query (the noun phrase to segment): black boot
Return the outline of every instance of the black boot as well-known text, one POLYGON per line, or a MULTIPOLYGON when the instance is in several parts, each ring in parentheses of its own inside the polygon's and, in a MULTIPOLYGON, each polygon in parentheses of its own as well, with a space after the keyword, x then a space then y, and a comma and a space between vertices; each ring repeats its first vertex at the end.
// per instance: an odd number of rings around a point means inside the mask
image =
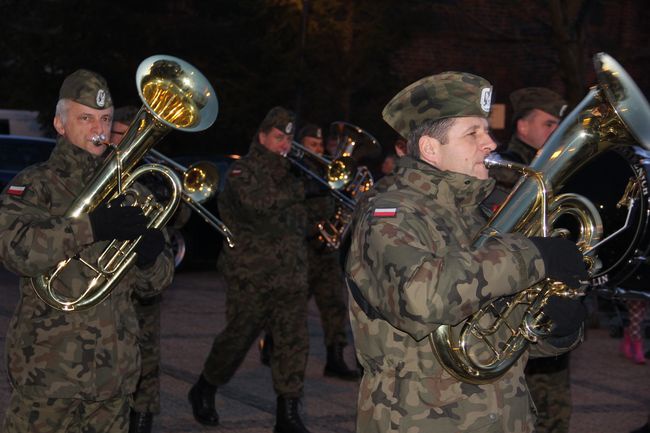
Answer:
POLYGON ((300 399, 298 398, 289 398, 280 396, 277 398, 276 417, 276 423, 274 429, 274 433, 310 433, 304 425, 300 417, 299 411, 300 399))
POLYGON ((211 384, 204 379, 203 375, 201 375, 198 381, 190 390, 188 396, 189 401, 192 407, 194 418, 200 423, 205 425, 216 426, 219 422, 219 417, 215 407, 215 398, 217 387, 211 384))
POLYGON ((273 348, 273 340, 271 334, 265 333, 264 338, 259 340, 260 360, 261 363, 266 366, 270 366, 270 359, 272 354, 273 348))
POLYGON ((132 409, 130 412, 129 428, 128 433, 151 433, 152 429, 153 418, 153 414, 149 412, 137 412, 132 409))
POLYGON ((343 352, 344 346, 340 344, 327 346, 327 361, 324 370, 324 375, 326 376, 337 377, 344 380, 354 381, 360 378, 360 373, 356 370, 348 368, 343 357, 343 352))

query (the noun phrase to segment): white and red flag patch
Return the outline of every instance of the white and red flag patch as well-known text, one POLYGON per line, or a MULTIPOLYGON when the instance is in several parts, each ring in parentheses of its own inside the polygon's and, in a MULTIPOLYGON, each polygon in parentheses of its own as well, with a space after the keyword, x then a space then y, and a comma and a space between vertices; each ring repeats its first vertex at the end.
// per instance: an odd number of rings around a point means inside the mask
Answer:
POLYGON ((7 190, 7 194, 15 196, 22 196, 24 192, 26 187, 25 186, 11 185, 7 190))
POLYGON ((242 171, 241 169, 236 168, 231 171, 231 175, 235 177, 241 175, 242 171))
POLYGON ((375 208, 374 213, 373 211, 373 216, 378 217, 392 217, 396 216, 397 210, 397 208, 375 208))

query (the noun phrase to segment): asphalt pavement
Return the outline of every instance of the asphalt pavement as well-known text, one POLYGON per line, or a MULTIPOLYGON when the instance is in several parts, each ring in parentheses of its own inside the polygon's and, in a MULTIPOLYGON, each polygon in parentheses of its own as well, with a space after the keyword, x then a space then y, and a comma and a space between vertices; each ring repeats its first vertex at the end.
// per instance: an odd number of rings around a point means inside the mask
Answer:
MULTIPOLYGON (((223 432, 259 433, 272 431, 275 415, 275 401, 269 369, 261 364, 257 347, 252 347, 240 369, 229 384, 219 389, 216 402, 221 419, 220 426, 213 428, 202 426, 194 421, 187 398, 187 392, 198 376, 214 336, 225 324, 225 293, 223 279, 215 272, 181 272, 163 296, 162 317, 161 414, 155 418, 154 431, 160 433, 223 432)), ((619 339, 610 336, 617 319, 610 311, 601 311, 601 306, 591 323, 600 327, 588 329, 586 341, 573 352, 571 361, 573 413, 570 433, 625 433, 645 423, 650 407, 650 364, 637 365, 621 357, 618 352, 619 339)), ((306 424, 313 433, 353 433, 354 429, 357 384, 323 376, 326 355, 318 310, 312 300, 309 309, 310 352, 306 377, 304 405, 306 424)), ((7 326, 18 297, 17 278, 0 269, 0 352, 3 352, 7 326)), ((0 420, 4 414, 10 391, 8 381, 3 379, 0 383, 0 420)), ((354 361, 353 346, 347 346, 345 354, 346 359, 351 366, 354 361)), ((2 363, 0 371, 6 378, 6 366, 2 363)), ((650 349, 650 342, 646 339, 646 347, 650 349)))

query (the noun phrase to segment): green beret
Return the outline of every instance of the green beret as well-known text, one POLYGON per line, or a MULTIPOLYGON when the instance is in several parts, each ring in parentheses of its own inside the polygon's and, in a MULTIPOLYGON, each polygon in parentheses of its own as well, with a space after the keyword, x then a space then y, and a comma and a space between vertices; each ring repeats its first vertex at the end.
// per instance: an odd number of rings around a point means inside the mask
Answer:
POLYGON ((294 113, 282 107, 277 106, 272 108, 266 115, 260 125, 258 130, 267 133, 271 128, 275 128, 287 134, 293 134, 295 125, 295 117, 294 113))
POLYGON ((312 124, 307 124, 301 128, 298 134, 297 138, 300 142, 304 137, 323 138, 322 129, 318 125, 312 124))
POLYGON ((450 71, 423 78, 413 83, 398 93, 384 108, 382 114, 384 120, 403 137, 407 138, 409 133, 426 121, 433 121, 445 118, 460 117, 488 117, 490 110, 492 94, 492 86, 488 81, 481 77, 468 73, 450 71))
POLYGON ((513 119, 515 120, 520 118, 527 114, 531 109, 538 109, 554 116, 560 118, 564 115, 567 107, 567 102, 557 93, 549 89, 541 87, 527 87, 515 91, 510 94, 510 99, 513 109, 513 119))
POLYGON ((73 101, 95 109, 103 109, 111 107, 113 104, 109 89, 105 79, 100 75, 94 72, 83 69, 79 69, 66 77, 63 82, 59 94, 59 99, 68 99, 73 101))

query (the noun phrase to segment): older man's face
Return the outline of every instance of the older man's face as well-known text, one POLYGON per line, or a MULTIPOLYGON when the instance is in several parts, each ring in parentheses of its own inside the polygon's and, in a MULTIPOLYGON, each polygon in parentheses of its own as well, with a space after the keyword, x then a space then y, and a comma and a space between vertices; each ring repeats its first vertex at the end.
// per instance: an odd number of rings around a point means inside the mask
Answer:
POLYGON ((104 143, 108 138, 110 133, 113 113, 113 107, 102 109, 95 109, 70 100, 66 104, 66 108, 65 113, 56 116, 54 120, 54 126, 57 132, 64 137, 74 145, 95 155, 99 155, 103 154, 106 148, 105 144, 97 144, 92 140, 98 137, 104 137, 104 143))

